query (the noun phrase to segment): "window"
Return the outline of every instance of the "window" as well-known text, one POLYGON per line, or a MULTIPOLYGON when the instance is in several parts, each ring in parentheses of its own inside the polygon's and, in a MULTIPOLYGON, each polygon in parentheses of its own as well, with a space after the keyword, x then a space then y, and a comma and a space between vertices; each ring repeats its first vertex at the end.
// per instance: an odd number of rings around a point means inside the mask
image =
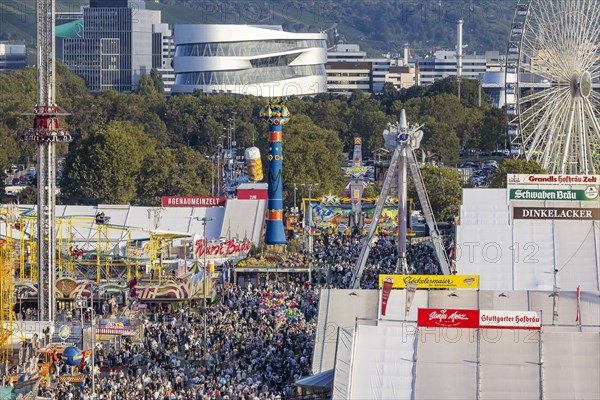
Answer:
POLYGON ((220 56, 227 57, 254 56, 297 49, 310 48, 326 48, 326 42, 323 40, 290 40, 279 39, 275 40, 255 41, 229 42, 223 42, 184 44, 176 46, 175 56, 186 56, 205 57, 220 56))
POLYGON ((325 77, 325 69, 323 64, 318 65, 298 66, 291 67, 289 66, 265 67, 257 68, 239 71, 216 71, 194 72, 176 74, 175 83, 179 85, 244 85, 269 82, 294 78, 304 76, 320 75, 325 77))

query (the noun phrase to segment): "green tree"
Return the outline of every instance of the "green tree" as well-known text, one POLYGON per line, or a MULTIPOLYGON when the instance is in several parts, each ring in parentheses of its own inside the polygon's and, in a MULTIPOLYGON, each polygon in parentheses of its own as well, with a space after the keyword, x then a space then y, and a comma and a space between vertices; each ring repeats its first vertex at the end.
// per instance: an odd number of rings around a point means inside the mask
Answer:
MULTIPOLYGON (((342 144, 335 132, 319 128, 306 115, 293 115, 288 124, 284 127, 283 140, 283 187, 284 203, 292 205, 293 199, 293 191, 294 183, 320 183, 313 192, 314 196, 318 193, 329 194, 342 194, 345 184, 345 179, 342 173, 340 155, 342 151, 342 144)), ((266 174, 268 170, 268 163, 262 162, 266 174)), ((263 156, 269 153, 263 150, 263 156)))
POLYGON ((32 186, 28 186, 22 190, 16 195, 18 204, 25 204, 30 205, 37 204, 37 192, 36 188, 32 186))
POLYGON ((523 159, 506 159, 494 174, 490 183, 490 187, 495 188, 507 188, 507 174, 545 174, 546 172, 536 161, 523 159))
POLYGON ((156 68, 152 68, 151 71, 150 76, 153 82, 155 89, 158 94, 164 94, 164 83, 161 76, 156 68))
POLYGON ((370 184, 364 189, 362 198, 374 198, 378 197, 381 192, 381 188, 376 182, 371 184, 370 184))
POLYGON ((481 138, 480 146, 483 150, 490 151, 494 151, 499 147, 503 149, 507 147, 505 143, 507 139, 506 132, 506 118, 504 110, 502 109, 491 108, 485 112, 482 123, 480 136, 481 138))
POLYGON ((211 163, 203 158, 201 154, 192 149, 184 147, 176 150, 165 148, 145 158, 142 167, 142 172, 137 182, 137 197, 134 204, 150 206, 156 206, 160 204, 161 196, 176 195, 190 196, 199 195, 210 195, 211 175, 211 163))
MULTIPOLYGON (((468 107, 478 107, 480 90, 480 84, 478 80, 462 78, 460 82, 460 100, 462 104, 468 107)), ((458 82, 456 76, 450 77, 438 80, 429 86, 427 94, 433 96, 443 93, 458 96, 458 82)), ((481 90, 481 101, 482 107, 489 108, 489 97, 481 90)))
POLYGON ((144 157, 154 151, 154 142, 145 135, 141 126, 121 121, 114 121, 106 125, 97 125, 87 137, 81 139, 67 158, 66 168, 63 179, 63 193, 73 201, 80 203, 86 203, 129 204, 136 196, 137 182, 144 157))
POLYGON ((458 163, 460 146, 459 145, 459 140, 453 128, 446 123, 435 121, 432 117, 427 117, 423 128, 424 136, 421 146, 429 155, 436 153, 441 161, 448 166, 452 166, 458 163))
POLYGON ((383 147, 383 132, 386 128, 388 122, 393 122, 396 118, 391 118, 382 111, 380 103, 373 97, 368 96, 361 91, 356 91, 351 95, 349 106, 347 113, 344 117, 348 122, 348 128, 340 133, 340 135, 346 151, 352 151, 354 144, 354 136, 362 136, 362 150, 364 159, 369 157, 372 152, 377 149, 383 147))
MULTIPOLYGON (((436 167, 431 165, 427 165, 420 169, 424 185, 428 195, 432 209, 437 221, 444 221, 451 220, 458 211, 462 197, 462 191, 461 180, 458 172, 455 168, 443 167, 436 167)), ((419 199, 413 181, 409 186, 409 197, 413 198, 417 204, 419 199)))
POLYGON ((140 78, 137 88, 136 93, 144 97, 150 97, 154 96, 158 94, 155 85, 153 78, 146 74, 143 74, 140 78))
POLYGON ((5 126, 0 122, 0 168, 5 169, 10 165, 11 165, 13 161, 17 159, 19 155, 19 151, 17 143, 17 134, 5 126))

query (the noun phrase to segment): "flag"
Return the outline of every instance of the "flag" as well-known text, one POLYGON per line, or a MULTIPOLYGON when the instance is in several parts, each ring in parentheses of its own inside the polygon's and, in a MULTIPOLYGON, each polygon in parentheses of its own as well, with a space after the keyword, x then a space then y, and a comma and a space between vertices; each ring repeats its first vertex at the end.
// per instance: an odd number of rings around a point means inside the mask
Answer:
POLYGON ((405 315, 405 319, 407 319, 410 311, 411 307, 415 294, 417 288, 417 284, 413 283, 407 283, 406 286, 406 300, 405 315))
POLYGON ((576 290, 577 305, 576 314, 576 318, 575 320, 576 322, 580 322, 580 301, 581 295, 580 290, 580 286, 578 286, 576 290))
POLYGON ((201 268, 199 263, 195 262, 193 265, 192 272, 193 281, 194 285, 198 285, 197 284, 201 279, 202 281, 204 271, 201 268))
POLYGON ((449 259, 452 260, 456 259, 455 258, 455 248, 454 241, 453 239, 450 245, 449 259))
POLYGON ((554 286, 553 291, 553 323, 559 320, 558 307, 559 294, 560 288, 556 286, 554 286))
POLYGON ((386 316, 386 311, 387 305, 393 284, 393 279, 390 275, 384 279, 383 284, 382 299, 381 312, 382 316, 386 316))

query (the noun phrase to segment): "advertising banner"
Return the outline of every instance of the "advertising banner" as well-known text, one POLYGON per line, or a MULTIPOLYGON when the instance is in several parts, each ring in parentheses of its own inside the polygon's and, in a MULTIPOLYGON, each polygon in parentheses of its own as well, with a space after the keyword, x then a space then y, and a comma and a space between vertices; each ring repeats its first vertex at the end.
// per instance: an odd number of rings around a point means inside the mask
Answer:
POLYGON ((204 240, 200 239, 196 241, 194 253, 198 259, 216 260, 226 258, 228 259, 233 258, 237 258, 245 256, 250 250, 252 245, 250 239, 245 238, 241 241, 235 239, 210 241, 206 244, 204 240))
POLYGON ((384 281, 383 283, 381 313, 384 317, 386 315, 386 311, 387 305, 390 295, 393 283, 393 279, 389 277, 387 277, 384 281))
POLYGON ((458 328, 479 328, 479 310, 436 309, 424 308, 419 308, 417 324, 420 327, 458 328))
POLYGON ((491 310, 468 310, 419 308, 417 326, 421 327, 454 328, 511 329, 541 330, 541 313, 534 311, 513 311, 491 310))
POLYGON ((510 311, 488 310, 480 310, 480 316, 479 320, 480 328, 509 329, 516 329, 537 330, 541 330, 541 316, 540 312, 532 311, 510 311))
MULTIPOLYGON (((313 200, 303 199, 304 208, 304 221, 310 222, 312 229, 316 232, 323 232, 336 227, 341 224, 347 224, 351 217, 353 204, 352 191, 350 191, 347 198, 339 198, 335 196, 326 196, 318 201, 313 200)), ((379 219, 377 231, 381 234, 382 233, 392 234, 397 227, 397 216, 398 210, 397 199, 389 197, 383 209, 379 219)), ((360 207, 363 217, 363 225, 368 231, 368 226, 372 223, 375 206, 377 198, 363 198, 360 193, 361 201, 360 207)))
POLYGON ((558 200, 583 201, 596 200, 598 197, 598 189, 591 186, 585 190, 552 190, 530 189, 510 189, 510 200, 531 200, 544 201, 548 200, 553 201, 558 200))
POLYGON ((523 219, 546 220, 600 220, 600 208, 562 208, 540 207, 513 207, 513 219, 523 219))
POLYGON ((563 185, 561 184, 570 185, 600 185, 600 175, 568 175, 554 174, 550 175, 536 174, 507 174, 507 182, 508 186, 521 185, 563 185))
POLYGON ((407 288, 408 283, 416 284, 418 289, 479 289, 479 275, 425 275, 379 274, 379 287, 382 288, 384 280, 388 277, 393 277, 393 289, 402 289, 407 288))
POLYGON ((214 197, 192 196, 162 196, 161 201, 163 207, 207 207, 224 206, 226 201, 226 197, 214 197))

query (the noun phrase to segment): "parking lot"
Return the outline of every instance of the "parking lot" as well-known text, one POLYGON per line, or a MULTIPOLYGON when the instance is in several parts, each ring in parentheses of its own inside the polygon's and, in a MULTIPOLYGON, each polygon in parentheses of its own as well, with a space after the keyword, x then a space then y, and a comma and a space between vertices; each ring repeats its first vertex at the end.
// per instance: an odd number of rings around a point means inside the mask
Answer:
POLYGON ((475 161, 467 161, 458 165, 459 172, 463 180, 463 181, 472 183, 474 187, 488 187, 491 180, 491 178, 498 168, 498 164, 496 160, 486 160, 484 161, 479 160, 475 161))

